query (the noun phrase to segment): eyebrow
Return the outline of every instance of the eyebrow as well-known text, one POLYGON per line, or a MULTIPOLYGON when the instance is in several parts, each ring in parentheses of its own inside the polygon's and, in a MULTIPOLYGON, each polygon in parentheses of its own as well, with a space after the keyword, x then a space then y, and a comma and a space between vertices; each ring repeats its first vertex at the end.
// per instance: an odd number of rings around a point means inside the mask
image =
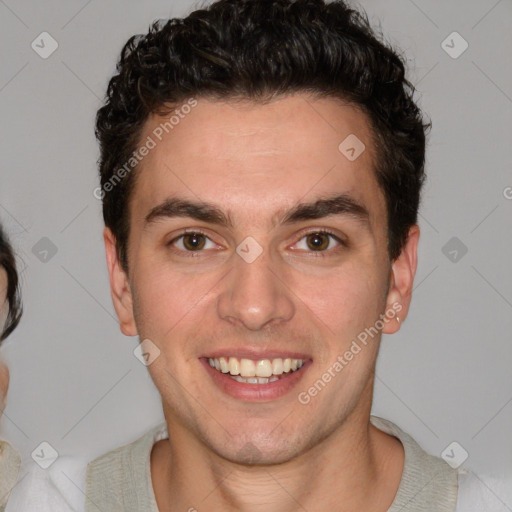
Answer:
MULTIPOLYGON (((310 203, 300 203, 289 210, 277 213, 272 221, 274 227, 281 217, 280 223, 286 225, 292 224, 307 220, 320 219, 334 215, 341 215, 351 217, 365 225, 369 226, 369 212, 367 208, 351 196, 347 194, 341 194, 331 197, 319 199, 310 203)), ((168 198, 163 202, 151 209, 145 218, 144 228, 150 224, 166 218, 183 217, 189 217, 201 221, 230 228, 233 228, 233 222, 230 216, 213 204, 201 201, 194 201, 178 197, 168 198)))

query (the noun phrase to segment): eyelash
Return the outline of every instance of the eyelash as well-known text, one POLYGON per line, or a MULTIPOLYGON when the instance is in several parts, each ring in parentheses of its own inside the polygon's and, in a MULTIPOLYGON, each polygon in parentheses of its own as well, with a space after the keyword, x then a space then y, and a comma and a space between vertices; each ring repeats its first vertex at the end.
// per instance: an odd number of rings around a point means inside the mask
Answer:
POLYGON ((306 232, 302 234, 298 241, 302 240, 310 235, 316 234, 321 235, 328 235, 338 243, 339 247, 328 249, 321 251, 317 251, 309 250, 308 253, 313 257, 327 257, 334 252, 338 252, 339 250, 348 248, 348 243, 340 238, 333 232, 326 228, 321 229, 311 230, 306 232))
MULTIPOLYGON (((205 232, 198 228, 199 229, 189 229, 185 230, 178 236, 169 241, 167 245, 169 246, 174 250, 179 252, 180 254, 187 253, 187 257, 198 257, 200 252, 204 252, 204 250, 192 251, 185 250, 172 248, 172 246, 175 242, 190 234, 200 234, 212 241, 205 232)), ((325 235, 329 236, 339 243, 342 248, 348 248, 348 243, 340 238, 330 230, 324 228, 322 229, 312 230, 303 234, 298 241, 300 241, 310 235, 314 234, 325 235)), ((308 251, 312 257, 326 257, 330 255, 324 253, 331 253, 341 248, 337 248, 328 249, 321 251, 308 251)))

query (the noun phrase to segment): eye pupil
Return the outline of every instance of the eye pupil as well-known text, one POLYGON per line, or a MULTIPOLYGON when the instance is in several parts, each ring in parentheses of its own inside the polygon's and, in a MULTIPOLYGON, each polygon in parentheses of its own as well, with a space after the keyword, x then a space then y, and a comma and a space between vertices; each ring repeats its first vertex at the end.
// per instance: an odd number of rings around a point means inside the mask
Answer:
POLYGON ((204 235, 197 233, 190 233, 184 235, 183 240, 184 246, 188 249, 193 250, 202 249, 205 243, 204 235))
POLYGON ((315 250, 319 250, 326 249, 329 244, 329 238, 325 234, 319 233, 315 233, 308 235, 307 240, 309 246, 315 250))

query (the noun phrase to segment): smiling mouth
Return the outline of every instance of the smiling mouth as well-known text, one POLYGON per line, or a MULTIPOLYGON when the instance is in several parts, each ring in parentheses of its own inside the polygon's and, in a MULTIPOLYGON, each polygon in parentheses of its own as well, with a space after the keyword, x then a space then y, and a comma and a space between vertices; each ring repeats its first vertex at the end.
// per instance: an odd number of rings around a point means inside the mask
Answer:
POLYGON ((305 362, 303 359, 285 358, 265 359, 254 360, 245 358, 239 359, 235 357, 220 357, 218 358, 208 358, 208 362, 212 368, 238 382, 248 384, 268 384, 277 381, 290 375, 295 372, 300 370, 305 362))

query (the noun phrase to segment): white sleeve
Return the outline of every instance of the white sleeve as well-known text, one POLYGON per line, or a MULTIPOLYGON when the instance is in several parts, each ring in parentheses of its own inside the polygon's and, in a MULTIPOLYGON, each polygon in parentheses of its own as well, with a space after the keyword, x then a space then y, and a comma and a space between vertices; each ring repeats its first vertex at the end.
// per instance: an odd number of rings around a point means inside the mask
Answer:
POLYGON ((459 489, 456 510, 455 512, 510 512, 512 509, 512 477, 497 478, 493 477, 478 475, 469 470, 461 469, 458 476, 459 489))
POLYGON ((84 512, 85 504, 85 486, 87 462, 76 458, 61 456, 47 469, 43 469, 31 460, 22 464, 18 480, 10 495, 5 512, 84 512))

